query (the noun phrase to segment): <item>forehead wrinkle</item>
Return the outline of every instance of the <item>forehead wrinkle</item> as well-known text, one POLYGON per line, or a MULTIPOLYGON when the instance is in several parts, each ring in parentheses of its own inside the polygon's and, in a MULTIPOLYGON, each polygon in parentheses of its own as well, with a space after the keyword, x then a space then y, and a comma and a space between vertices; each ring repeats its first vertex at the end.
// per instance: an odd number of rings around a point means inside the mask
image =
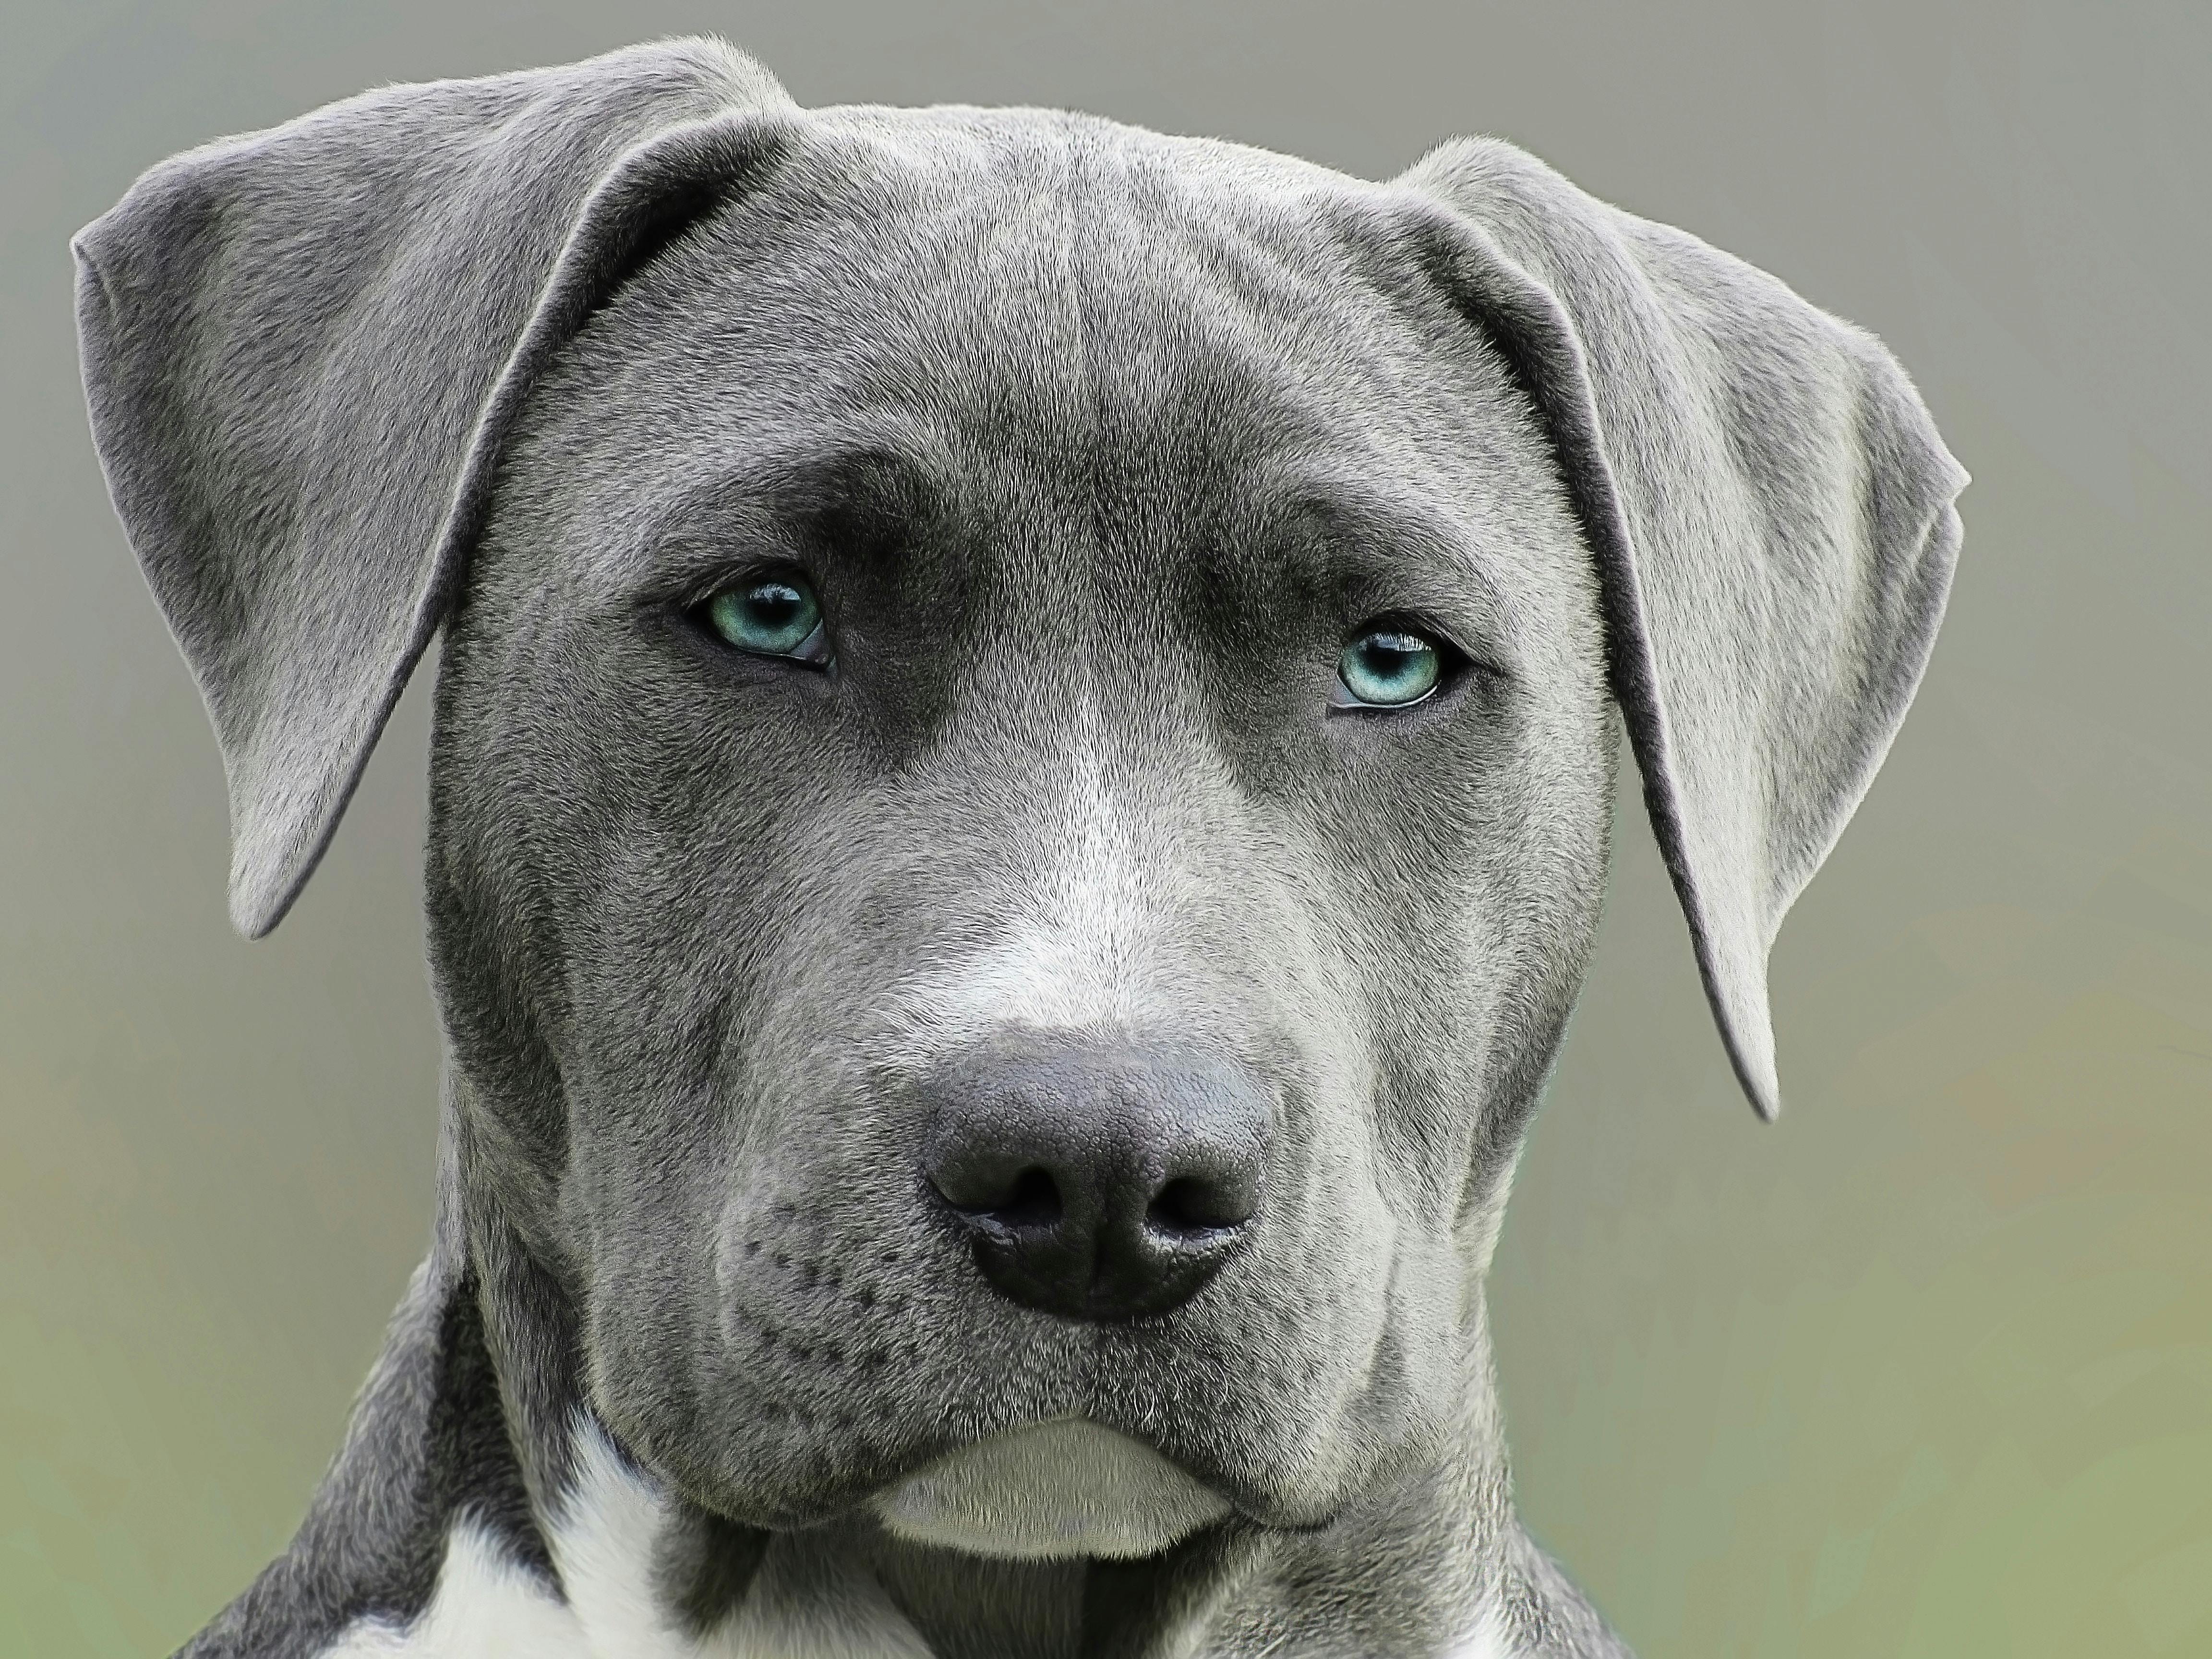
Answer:
POLYGON ((1098 288, 1088 273, 1108 257, 1102 251, 1112 216, 1101 204, 1110 188, 1113 152, 1097 142, 1096 125, 1066 114, 1055 124, 1067 157, 1060 189, 1054 203, 1055 274, 1069 381, 1065 404, 1069 417, 1061 473, 1074 520, 1062 544, 1082 567, 1057 586, 1075 608, 1075 698, 1065 801, 1071 814, 1070 839, 1081 841, 1078 860, 1111 862, 1111 806, 1103 791, 1100 747, 1103 723, 1099 653, 1104 646, 1102 552, 1108 542, 1108 474, 1113 463, 1105 446, 1101 361, 1112 348, 1102 341, 1098 288))
POLYGON ((702 464, 676 471, 670 487, 629 495, 619 526, 619 534, 588 538, 582 550, 589 570, 601 583, 619 587, 645 578, 708 574, 730 564, 736 551, 759 542, 790 549, 803 542, 809 515, 848 497, 845 486, 878 466, 893 473, 897 500, 884 504, 908 507, 917 522, 935 515, 956 498, 960 471, 948 444, 924 422, 903 412, 881 411, 856 416, 801 434, 781 429, 757 447, 738 444, 739 457, 720 468, 702 464))
POLYGON ((651 309, 657 337, 682 341, 683 364, 723 380, 713 392, 796 416, 878 404, 931 412, 951 428, 980 409, 1006 437, 1048 424, 1067 382, 1064 250, 1071 145, 1057 122, 957 119, 958 112, 829 111, 811 124, 824 131, 811 167, 727 204, 633 282, 615 308, 651 309))
MULTIPOLYGON (((778 271, 752 247, 731 260, 690 243, 683 281, 641 279, 641 289, 673 287, 728 304, 682 307, 689 315, 749 315, 750 325, 699 364, 718 379, 775 383, 719 392, 702 432, 657 430, 712 465, 705 448, 754 447, 763 428, 778 434, 747 467, 798 469, 823 440, 780 435, 823 408, 853 427, 851 442, 934 441, 940 478, 994 485, 975 505, 999 520, 1036 518, 1030 532, 1007 537, 1001 554, 1030 606, 1046 605, 1086 724, 1096 726, 1109 547, 1132 538, 1154 545, 1188 539, 1190 515, 1223 507, 1192 495, 1188 476, 1288 449, 1363 453, 1339 468, 1407 478, 1404 495, 1484 518, 1469 491, 1403 407, 1409 391, 1435 398, 1434 352, 1410 362, 1415 329, 1346 252, 1324 197, 1342 184, 1322 169, 1247 164, 1234 147, 1164 139, 1060 115, 976 132, 941 119, 923 143, 909 119, 885 170, 926 178, 915 187, 861 178, 837 225, 860 233, 857 246, 799 224, 799 269, 778 271), (811 313, 810 339, 843 331, 827 362, 804 361, 773 338, 787 318, 811 313)), ((717 485, 676 501, 629 542, 642 555, 690 514, 712 534, 717 485)), ((1431 553, 1484 547, 1480 524, 1462 536, 1423 538, 1431 553)))
POLYGON ((1487 643, 1502 647, 1528 623, 1529 585, 1552 583, 1559 551, 1579 549, 1578 537, 1558 535, 1561 495, 1548 443, 1495 355, 1461 331, 1440 342, 1353 246, 1321 182, 1277 193, 1262 211, 1249 199, 1212 200, 1212 181, 1150 178, 1136 169, 1131 193, 1152 258, 1140 280, 1117 283, 1119 361, 1152 370, 1121 377, 1129 406, 1117 412, 1133 465, 1155 467, 1170 501, 1176 483, 1208 471, 1215 492, 1225 470, 1250 468, 1254 480, 1221 498, 1200 490, 1196 510, 1227 514, 1220 552, 1232 555, 1241 519, 1259 552, 1272 540, 1285 551, 1298 538, 1267 533, 1265 515, 1304 495, 1337 523, 1321 544, 1336 556, 1321 572, 1338 585, 1366 578, 1402 603, 1433 604, 1484 629, 1487 643))
MULTIPOLYGON (((1493 572, 1499 557, 1485 527, 1456 509, 1454 496, 1428 490, 1391 491, 1345 467, 1282 472, 1260 484, 1261 534, 1276 557, 1308 565, 1328 590, 1370 606, 1403 605, 1470 624, 1481 635, 1480 644, 1510 653, 1518 609, 1514 591, 1493 572)), ((1510 659, 1491 665, 1510 670, 1510 659)))
POLYGON ((1466 424, 1466 396, 1454 397, 1437 351, 1351 259, 1320 198, 1310 191, 1258 204, 1214 186, 1135 166, 1121 169, 1116 214, 1089 215, 1092 256, 1081 263, 1095 359, 1089 383, 1101 432, 1111 434, 1124 466, 1151 468, 1167 477, 1298 453, 1362 453, 1341 469, 1409 477, 1410 492, 1443 501, 1464 493, 1465 480, 1444 478, 1433 428, 1466 424))

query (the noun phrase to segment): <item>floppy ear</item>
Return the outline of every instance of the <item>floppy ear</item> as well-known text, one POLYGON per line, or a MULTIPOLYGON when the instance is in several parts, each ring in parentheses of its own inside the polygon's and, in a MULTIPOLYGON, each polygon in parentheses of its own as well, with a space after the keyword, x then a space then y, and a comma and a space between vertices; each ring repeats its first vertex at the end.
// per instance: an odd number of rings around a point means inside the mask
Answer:
POLYGON ((611 288, 731 181, 771 161, 795 111, 768 73, 720 41, 688 40, 634 48, 562 69, 372 91, 265 131, 216 143, 159 164, 76 239, 80 347, 94 437, 114 506, 206 701, 225 761, 234 836, 230 915, 249 938, 276 926, 319 860, 393 704, 436 628, 484 506, 501 439, 537 372, 611 288))
POLYGON ((1775 279, 1686 234, 1607 207, 1510 143, 1472 139, 1441 147, 1394 184, 1413 195, 1409 236, 1432 276, 1509 360, 1546 422, 1601 576, 1614 688, 1641 770, 1650 817, 1692 929, 1703 978, 1740 1081, 1763 1117, 1779 1109, 1765 966, 1783 915, 1832 848, 1891 742, 1921 676, 1942 614, 1961 533, 1953 499, 1966 481, 1899 364, 1875 338, 1811 307, 1775 279))

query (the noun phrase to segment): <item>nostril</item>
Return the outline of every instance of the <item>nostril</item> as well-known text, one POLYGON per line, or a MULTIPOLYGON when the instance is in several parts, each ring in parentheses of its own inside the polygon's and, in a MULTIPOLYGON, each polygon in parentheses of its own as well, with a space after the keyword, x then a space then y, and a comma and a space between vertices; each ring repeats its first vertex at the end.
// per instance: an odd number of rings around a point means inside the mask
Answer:
POLYGON ((1060 1225, 1066 1212, 1061 1185, 1050 1170, 1039 1164, 1025 1163, 1017 1165, 988 1158, 954 1162, 930 1176, 930 1184, 947 1206, 963 1216, 999 1226, 1026 1231, 1048 1230, 1060 1225))
POLYGON ((1146 1225, 1155 1231, 1184 1235, 1222 1231, 1241 1225, 1250 1218, 1251 1205, 1238 1201, 1239 1195, 1216 1182, 1183 1176, 1169 1182, 1152 1200, 1146 1212, 1146 1225))
POLYGON ((1058 1224, 1065 1212, 1060 1188, 1048 1170, 1033 1165, 1021 1171, 1004 1200, 987 1207, 988 1214, 1013 1228, 1045 1228, 1058 1224))

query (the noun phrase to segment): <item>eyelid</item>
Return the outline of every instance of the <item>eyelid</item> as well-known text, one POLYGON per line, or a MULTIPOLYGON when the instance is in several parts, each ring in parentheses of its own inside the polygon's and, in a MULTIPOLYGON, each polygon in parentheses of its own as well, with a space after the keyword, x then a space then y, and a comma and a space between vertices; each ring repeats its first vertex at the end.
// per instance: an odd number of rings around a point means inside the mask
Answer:
POLYGON ((1447 666, 1440 674, 1437 682, 1419 696, 1401 703, 1383 704, 1369 702, 1354 696, 1340 673, 1332 684, 1328 707, 1331 713, 1383 715, 1401 713, 1427 705, 1456 684, 1463 672, 1447 666))
MULTIPOLYGON (((1354 624, 1346 636, 1346 646, 1378 633, 1411 634, 1437 647, 1444 654, 1443 678, 1439 686, 1468 673, 1478 674, 1495 686, 1510 686, 1517 678, 1493 650, 1477 650, 1464 643, 1455 632, 1419 612, 1388 611, 1367 617, 1354 624)), ((1416 703, 1395 706, 1411 708, 1416 703)))
POLYGON ((769 556, 731 560, 705 572, 691 574, 665 602, 687 611, 702 608, 723 594, 782 580, 814 594, 818 603, 821 591, 806 571, 792 560, 769 556))
POLYGON ((1402 703, 1383 704, 1368 702, 1354 696, 1340 676, 1332 687, 1328 706, 1331 713, 1379 715, 1397 714, 1421 707, 1433 700, 1453 684, 1449 676, 1444 676, 1419 697, 1402 703))
POLYGON ((1344 636, 1346 646, 1376 635, 1398 635, 1415 636, 1449 653, 1463 657, 1471 655, 1459 642, 1452 631, 1422 612, 1408 610, 1389 610, 1362 615, 1349 625, 1344 636))

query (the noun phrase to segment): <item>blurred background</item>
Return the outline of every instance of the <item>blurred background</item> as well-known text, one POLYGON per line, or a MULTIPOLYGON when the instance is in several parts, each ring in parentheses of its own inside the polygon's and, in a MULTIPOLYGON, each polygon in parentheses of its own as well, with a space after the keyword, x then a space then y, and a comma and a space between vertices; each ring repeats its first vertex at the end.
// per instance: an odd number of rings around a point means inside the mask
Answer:
POLYGON ((76 381, 66 237, 167 154, 380 83, 556 63, 662 32, 716 30, 760 56, 801 100, 1042 102, 1256 143, 1382 177, 1454 132, 1510 137, 1613 202, 1698 232, 1889 341, 1975 478, 1951 617, 1916 709, 1863 811, 1784 931, 1773 967, 1786 1114, 1761 1128, 1731 1084, 1639 806, 1623 797, 1620 864, 1597 966, 1525 1162, 1494 1274, 1497 1335, 1522 1511, 1644 1656, 2176 1656, 2212 1653, 2212 351, 2204 272, 2212 268, 2212 9, 2197 0, 1740 0, 1248 3, 1245 0, 626 2, 12 0, 0 66, 0 1654, 159 1655, 189 1636, 289 1538, 428 1231, 439 1055, 417 915, 427 675, 419 676, 320 874, 277 935, 249 948, 225 924, 226 815, 213 738, 105 501, 76 381))

